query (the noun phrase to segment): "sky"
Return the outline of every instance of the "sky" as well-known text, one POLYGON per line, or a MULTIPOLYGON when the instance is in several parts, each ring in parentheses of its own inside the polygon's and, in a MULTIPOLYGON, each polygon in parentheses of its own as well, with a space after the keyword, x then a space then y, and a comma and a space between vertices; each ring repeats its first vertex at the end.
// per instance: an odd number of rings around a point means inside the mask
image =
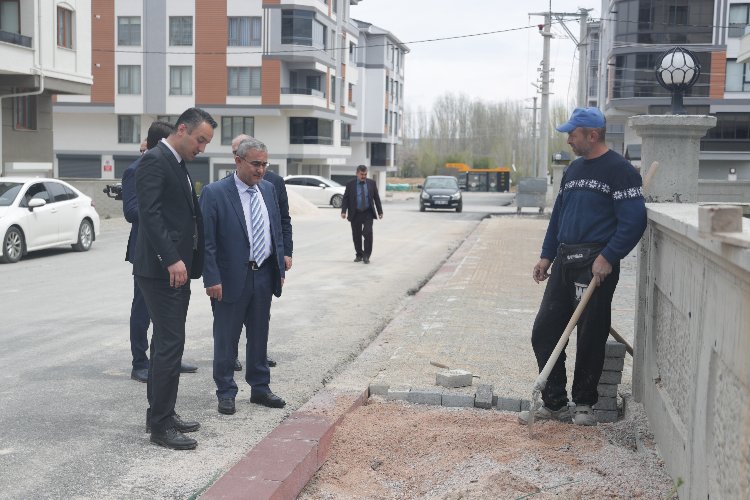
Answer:
MULTIPOLYGON (((448 92, 488 101, 522 100, 540 96, 532 85, 538 78, 543 52, 543 39, 535 25, 543 24, 545 18, 528 14, 547 11, 551 8, 553 12, 577 13, 579 8, 595 9, 588 14, 591 19, 600 17, 601 0, 362 0, 351 8, 351 17, 371 23, 392 33, 410 49, 405 62, 405 104, 414 113, 421 107, 428 111, 435 99, 448 92), (419 43, 414 42, 439 38, 464 36, 504 30, 513 30, 493 34, 419 43)), ((553 24, 550 54, 552 73, 552 101, 562 100, 566 105, 575 103, 578 61, 575 44, 561 27, 553 24)), ((565 24, 577 38, 580 29, 578 19, 572 19, 565 24)))

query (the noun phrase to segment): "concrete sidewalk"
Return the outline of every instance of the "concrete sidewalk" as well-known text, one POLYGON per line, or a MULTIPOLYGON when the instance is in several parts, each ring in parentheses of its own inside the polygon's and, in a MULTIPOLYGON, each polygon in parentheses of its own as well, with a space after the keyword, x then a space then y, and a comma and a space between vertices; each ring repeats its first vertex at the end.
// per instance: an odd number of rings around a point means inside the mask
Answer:
MULTIPOLYGON (((294 498, 324 461, 336 425, 346 413, 366 400, 371 392, 392 389, 442 391, 435 383, 437 369, 430 361, 470 371, 477 376, 472 387, 448 390, 452 394, 474 397, 478 384, 492 385, 495 397, 528 400, 538 371, 530 343, 531 328, 546 285, 535 284, 531 277, 533 265, 537 262, 548 219, 527 215, 509 215, 484 219, 431 279, 405 306, 366 350, 340 375, 266 437, 204 494, 202 498, 294 498)), ((635 267, 635 258, 631 255, 622 262, 620 283, 613 308, 613 326, 627 339, 632 340, 635 267)), ((576 343, 574 334, 567 349, 570 381, 576 343)), ((628 357, 622 380, 629 386, 631 361, 628 357)))

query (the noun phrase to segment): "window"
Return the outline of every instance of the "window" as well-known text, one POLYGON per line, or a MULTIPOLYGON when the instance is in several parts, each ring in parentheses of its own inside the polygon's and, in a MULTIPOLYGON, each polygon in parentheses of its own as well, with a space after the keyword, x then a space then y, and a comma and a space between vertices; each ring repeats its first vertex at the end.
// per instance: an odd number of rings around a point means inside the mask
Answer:
POLYGON ((126 17, 122 16, 118 18, 118 46, 141 46, 141 21, 140 17, 126 17))
POLYGON ((59 183, 55 182, 47 182, 44 183, 49 195, 53 202, 59 202, 77 198, 77 196, 74 192, 65 186, 59 183))
POLYGON ((732 38, 742 37, 745 31, 745 27, 750 23, 750 4, 732 4, 729 9, 729 24, 728 37, 734 37, 732 38))
POLYGON ((125 144, 138 144, 141 142, 140 133, 140 115, 118 115, 118 143, 125 144))
POLYGON ((23 96, 14 98, 15 107, 14 112, 15 117, 14 124, 14 128, 17 130, 37 130, 37 96, 23 96))
POLYGON ((333 75, 330 78, 330 99, 332 103, 336 103, 336 79, 333 75))
POLYGON ((138 65, 118 65, 118 94, 127 95, 141 95, 141 67, 138 65))
POLYGON ((750 91, 750 64, 745 64, 737 63, 736 60, 727 60, 726 65, 726 73, 725 90, 728 92, 737 92, 750 91))
POLYGON ((261 17, 228 17, 228 46, 261 46, 261 17))
POLYGON ((355 44, 350 42, 349 47, 349 64, 354 64, 357 62, 356 59, 356 46, 355 44))
POLYGON ((163 121, 174 125, 179 117, 178 115, 157 115, 157 120, 159 121, 163 121))
POLYGON ((11 33, 20 34, 20 9, 19 0, 0 0, 0 30, 11 33))
POLYGON ((329 145, 333 144, 332 135, 333 121, 313 118, 302 118, 292 117, 290 120, 290 144, 318 144, 329 145))
POLYGON ((341 122, 341 146, 349 146, 351 142, 351 125, 346 123, 341 122))
POLYGON ((50 204, 52 199, 49 194, 45 187, 44 183, 38 182, 30 186, 24 195, 22 200, 19 205, 23 207, 28 207, 29 200, 36 199, 41 199, 50 204))
POLYGON ((227 94, 230 96, 257 96, 261 95, 261 68, 257 67, 228 67, 228 85, 227 94))
POLYGON ((192 66, 170 66, 170 95, 192 95, 192 66))
POLYGON ((72 43, 73 35, 72 33, 73 29, 73 12, 67 9, 58 6, 57 11, 57 45, 60 47, 73 48, 73 41, 72 43))
POLYGON ((193 35, 192 31, 193 27, 193 18, 189 16, 177 16, 169 18, 169 46, 192 46, 193 35))
POLYGON ((664 44, 686 43, 688 44, 711 43, 713 26, 718 23, 714 22, 714 0, 619 0, 613 16, 616 19, 614 29, 615 44, 653 43, 664 44))
POLYGON ((221 122, 221 145, 231 145, 232 140, 237 136, 241 134, 245 134, 250 136, 254 136, 254 117, 222 117, 221 122))
POLYGON ((716 113, 717 122, 715 127, 707 131, 706 140, 730 140, 741 141, 747 144, 748 139, 750 139, 750 115, 746 113, 716 113))
POLYGON ((326 45, 326 27, 321 23, 314 19, 314 13, 310 11, 283 9, 282 12, 281 44, 291 44, 311 46, 316 48, 325 49, 326 45))

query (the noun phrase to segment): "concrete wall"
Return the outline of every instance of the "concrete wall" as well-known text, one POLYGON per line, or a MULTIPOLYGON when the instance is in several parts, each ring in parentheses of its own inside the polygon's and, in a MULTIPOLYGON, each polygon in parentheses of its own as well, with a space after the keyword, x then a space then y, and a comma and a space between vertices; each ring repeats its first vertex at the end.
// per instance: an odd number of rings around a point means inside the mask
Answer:
POLYGON ((737 181, 715 180, 699 179, 698 184, 698 198, 700 202, 748 203, 750 203, 750 181, 737 181))
MULTIPOLYGON (((750 249, 723 243, 698 234, 698 206, 694 204, 648 204, 649 224, 640 245, 633 381, 634 398, 643 403, 662 456, 673 479, 685 481, 679 492, 680 498, 750 498, 750 353, 750 249)), ((744 236, 750 239, 750 221, 744 219, 744 236)))

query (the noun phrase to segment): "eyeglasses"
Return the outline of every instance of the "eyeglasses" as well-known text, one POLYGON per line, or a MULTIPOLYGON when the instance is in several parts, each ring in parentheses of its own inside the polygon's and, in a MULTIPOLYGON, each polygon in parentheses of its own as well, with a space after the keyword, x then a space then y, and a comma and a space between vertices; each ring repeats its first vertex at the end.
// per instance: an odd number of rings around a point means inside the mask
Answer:
POLYGON ((241 160, 256 168, 267 168, 270 164, 269 162, 265 162, 257 160, 253 160, 251 161, 241 157, 237 156, 241 160))

